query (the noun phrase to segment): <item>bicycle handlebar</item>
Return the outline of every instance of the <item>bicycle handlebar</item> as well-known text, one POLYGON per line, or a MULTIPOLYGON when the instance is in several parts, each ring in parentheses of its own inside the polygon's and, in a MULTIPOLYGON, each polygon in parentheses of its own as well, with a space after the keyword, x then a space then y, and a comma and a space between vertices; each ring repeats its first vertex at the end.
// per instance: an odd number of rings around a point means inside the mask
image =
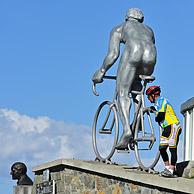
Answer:
MULTIPOLYGON (((144 81, 145 84, 149 82, 152 82, 156 79, 154 78, 156 77, 152 76, 139 75, 139 78, 144 81)), ((96 84, 98 84, 93 82, 92 90, 94 94, 94 95, 99 96, 99 94, 96 90, 96 84)), ((117 80, 115 79, 118 77, 114 76, 104 76, 103 79, 117 80)))
MULTIPOLYGON (((94 95, 99 96, 99 94, 96 90, 96 84, 98 84, 93 82, 92 89, 92 90, 94 94, 94 95)), ((105 79, 116 80, 116 76, 104 76, 103 79, 105 79)))
POLYGON ((93 82, 92 89, 94 95, 99 96, 99 94, 96 90, 96 83, 93 82))
POLYGON ((116 80, 116 76, 105 76, 102 78, 107 79, 109 79, 116 80))

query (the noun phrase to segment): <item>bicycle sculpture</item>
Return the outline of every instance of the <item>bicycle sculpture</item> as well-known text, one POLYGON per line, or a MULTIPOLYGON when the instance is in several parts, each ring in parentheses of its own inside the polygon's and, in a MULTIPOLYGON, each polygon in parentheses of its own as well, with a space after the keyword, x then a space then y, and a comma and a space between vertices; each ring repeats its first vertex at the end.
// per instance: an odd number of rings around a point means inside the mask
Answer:
MULTIPOLYGON (((133 134, 132 139, 129 138, 128 149, 124 151, 128 153, 129 150, 134 150, 136 159, 141 169, 146 170, 154 168, 158 161, 160 156, 159 150, 153 150, 155 152, 155 156, 152 161, 150 161, 149 165, 146 165, 140 153, 140 152, 144 152, 145 154, 147 150, 152 151, 153 145, 156 141, 156 134, 153 126, 152 119, 150 114, 150 110, 146 107, 145 102, 144 94, 146 87, 147 83, 152 83, 156 78, 152 76, 139 75, 139 77, 143 83, 142 84, 142 91, 136 91, 132 90, 129 95, 130 99, 132 99, 132 95, 139 95, 140 97, 139 101, 134 112, 133 121, 131 125, 131 129, 133 134), (147 142, 148 146, 144 147, 140 146, 142 142, 147 142), (148 122, 145 124, 146 120, 148 122)), ((111 159, 115 152, 118 141, 119 135, 119 119, 117 99, 117 91, 116 91, 112 101, 103 101, 99 106, 96 112, 93 123, 92 136, 93 148, 96 155, 96 160, 107 163, 111 163, 111 159), (100 136, 113 137, 113 139, 108 139, 104 142, 100 136), (110 145, 109 149, 105 146, 108 140, 112 140, 112 144, 110 145), (100 150, 99 147, 103 147, 104 145, 104 150, 100 150)), ((97 96, 99 95, 96 90, 96 85, 97 84, 93 83, 93 93, 97 96)), ((116 76, 104 76, 103 79, 109 79, 116 80, 116 76)))

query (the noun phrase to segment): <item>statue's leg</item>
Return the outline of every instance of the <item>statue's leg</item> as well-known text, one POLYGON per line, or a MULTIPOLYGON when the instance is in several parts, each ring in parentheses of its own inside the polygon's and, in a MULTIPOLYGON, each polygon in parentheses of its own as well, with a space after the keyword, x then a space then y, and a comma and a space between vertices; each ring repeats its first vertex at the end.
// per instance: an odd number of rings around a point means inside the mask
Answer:
POLYGON ((119 73, 118 71, 117 82, 117 90, 118 96, 117 101, 118 105, 119 113, 123 127, 123 133, 121 137, 119 142, 116 147, 118 149, 126 149, 132 135, 131 129, 130 126, 130 115, 131 101, 129 97, 129 93, 131 90, 132 84, 134 80, 136 73, 136 69, 134 68, 129 68, 129 66, 127 66, 127 68, 120 69, 119 73))

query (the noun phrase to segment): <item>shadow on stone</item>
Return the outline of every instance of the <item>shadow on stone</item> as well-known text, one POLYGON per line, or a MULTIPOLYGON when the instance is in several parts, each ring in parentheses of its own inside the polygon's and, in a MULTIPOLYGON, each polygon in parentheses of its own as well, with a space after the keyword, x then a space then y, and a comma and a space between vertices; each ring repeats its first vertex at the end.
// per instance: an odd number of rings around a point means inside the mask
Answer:
POLYGON ((179 177, 192 178, 194 175, 192 172, 194 168, 194 161, 182 161, 184 162, 177 163, 176 166, 176 173, 179 177))

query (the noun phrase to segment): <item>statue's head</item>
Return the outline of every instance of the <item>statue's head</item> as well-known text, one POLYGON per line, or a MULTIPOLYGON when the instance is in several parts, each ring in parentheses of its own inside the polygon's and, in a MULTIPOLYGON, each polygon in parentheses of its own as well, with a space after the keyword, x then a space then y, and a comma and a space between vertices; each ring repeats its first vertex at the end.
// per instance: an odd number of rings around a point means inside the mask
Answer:
POLYGON ((130 19, 131 18, 135 19, 142 23, 144 20, 144 15, 142 11, 140 9, 136 8, 132 8, 128 9, 128 10, 126 14, 125 19, 126 21, 130 19))
POLYGON ((17 162, 15 163, 11 166, 11 170, 10 175, 11 173, 12 177, 13 180, 20 179, 21 176, 26 174, 27 172, 27 168, 25 164, 21 162, 17 162))

